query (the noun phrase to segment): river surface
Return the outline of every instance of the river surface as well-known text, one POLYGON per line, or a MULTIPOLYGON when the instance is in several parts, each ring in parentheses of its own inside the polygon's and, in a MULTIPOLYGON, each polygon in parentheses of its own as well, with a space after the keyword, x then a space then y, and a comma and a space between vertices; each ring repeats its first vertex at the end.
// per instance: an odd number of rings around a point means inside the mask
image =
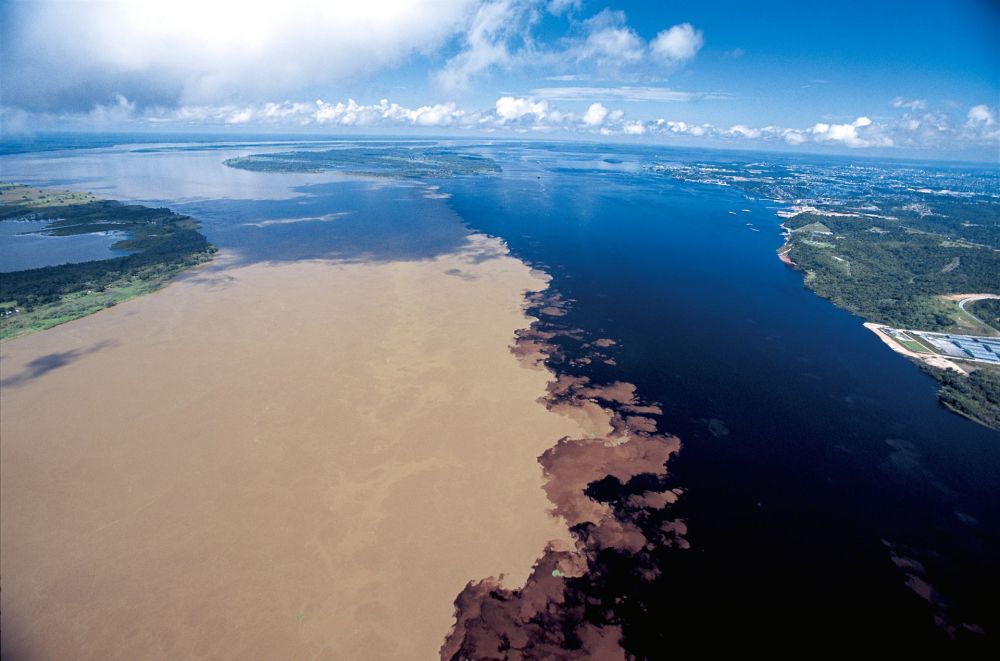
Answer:
MULTIPOLYGON (((730 188, 678 181, 647 169, 656 163, 762 158, 758 156, 608 146, 478 143, 468 147, 501 163, 503 174, 420 183, 342 178, 334 175, 255 173, 225 168, 224 158, 262 151, 260 147, 136 152, 125 146, 0 157, 4 180, 81 189, 106 197, 165 205, 198 218, 210 241, 245 262, 313 259, 418 260, 454 249, 465 234, 459 223, 504 239, 514 255, 553 276, 552 289, 571 301, 564 323, 619 343, 607 351, 616 364, 560 365, 559 370, 601 382, 630 381, 644 400, 661 403, 660 429, 680 436, 684 449, 670 463, 671 485, 684 490, 672 514, 687 521, 689 549, 662 553, 658 579, 637 580, 619 559, 610 559, 601 597, 625 598, 616 612, 625 628, 625 647, 640 656, 655 657, 674 642, 694 642, 707 633, 729 631, 770 638, 795 635, 937 642, 950 637, 993 640, 1000 628, 1000 435, 950 413, 937 403, 935 382, 864 329, 861 320, 804 290, 801 276, 774 256, 782 242, 776 203, 750 199, 730 188), (444 213, 457 218, 424 231, 425 219, 444 213)), ((612 502, 631 487, 609 484, 594 495, 612 502)))

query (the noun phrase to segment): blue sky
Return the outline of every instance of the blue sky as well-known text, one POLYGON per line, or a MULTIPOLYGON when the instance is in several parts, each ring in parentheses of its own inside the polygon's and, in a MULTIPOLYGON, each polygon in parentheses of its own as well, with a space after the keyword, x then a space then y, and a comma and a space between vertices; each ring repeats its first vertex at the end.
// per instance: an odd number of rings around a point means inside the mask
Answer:
POLYGON ((1000 140, 1000 4, 987 0, 807 3, 771 2, 602 2, 583 0, 370 0, 363 2, 208 0, 69 2, 65 0, 12 1, 0 5, 1 104, 4 134, 56 129, 430 134, 622 140, 682 145, 997 160, 1000 140))

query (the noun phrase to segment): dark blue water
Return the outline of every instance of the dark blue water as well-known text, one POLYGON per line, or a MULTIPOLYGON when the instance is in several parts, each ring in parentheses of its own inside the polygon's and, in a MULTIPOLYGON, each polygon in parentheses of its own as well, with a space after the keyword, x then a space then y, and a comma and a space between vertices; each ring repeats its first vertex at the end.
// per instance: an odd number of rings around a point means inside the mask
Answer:
POLYGON ((471 227, 503 237, 516 255, 551 272, 555 291, 576 301, 564 322, 621 342, 614 354, 619 365, 560 366, 560 370, 590 376, 596 381, 631 380, 644 398, 663 403, 662 429, 680 435, 685 449, 671 465, 673 484, 687 490, 673 513, 687 520, 692 550, 661 554, 663 577, 651 584, 635 579, 626 563, 609 568, 603 597, 627 596, 621 610, 630 651, 652 657, 677 640, 692 642, 717 630, 775 640, 789 637, 937 641, 949 635, 965 638, 971 626, 996 631, 1000 609, 997 561, 1000 539, 1000 435, 950 413, 937 404, 935 382, 885 346, 854 317, 803 289, 802 275, 783 266, 774 254, 781 241, 774 209, 725 188, 676 182, 640 170, 649 152, 563 148, 494 148, 504 168, 503 177, 444 181, 451 205, 471 227), (906 581, 934 586, 928 602, 903 585, 906 581))

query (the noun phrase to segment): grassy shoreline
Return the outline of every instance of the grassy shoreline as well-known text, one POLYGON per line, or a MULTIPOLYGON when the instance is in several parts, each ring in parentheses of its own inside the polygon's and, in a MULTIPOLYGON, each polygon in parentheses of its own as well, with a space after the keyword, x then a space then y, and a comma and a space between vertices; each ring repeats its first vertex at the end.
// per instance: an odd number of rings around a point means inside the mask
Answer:
POLYGON ((0 341, 47 329, 158 290, 179 273, 211 260, 216 250, 198 230, 200 225, 193 219, 170 211, 98 199, 89 194, 31 188, 14 184, 1 184, 0 189, 0 221, 47 220, 46 234, 61 236, 114 230, 128 235, 113 248, 135 251, 130 255, 106 259, 44 267, 0 274, 0 341))

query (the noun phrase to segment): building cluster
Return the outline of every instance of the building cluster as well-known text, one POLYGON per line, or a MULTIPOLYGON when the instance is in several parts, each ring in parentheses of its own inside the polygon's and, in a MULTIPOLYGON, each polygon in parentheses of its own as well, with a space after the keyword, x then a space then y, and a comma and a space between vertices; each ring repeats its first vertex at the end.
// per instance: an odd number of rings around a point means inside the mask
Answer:
POLYGON ((936 349, 939 353, 956 358, 1000 364, 1000 338, 933 333, 922 331, 910 331, 912 335, 916 336, 936 349))

